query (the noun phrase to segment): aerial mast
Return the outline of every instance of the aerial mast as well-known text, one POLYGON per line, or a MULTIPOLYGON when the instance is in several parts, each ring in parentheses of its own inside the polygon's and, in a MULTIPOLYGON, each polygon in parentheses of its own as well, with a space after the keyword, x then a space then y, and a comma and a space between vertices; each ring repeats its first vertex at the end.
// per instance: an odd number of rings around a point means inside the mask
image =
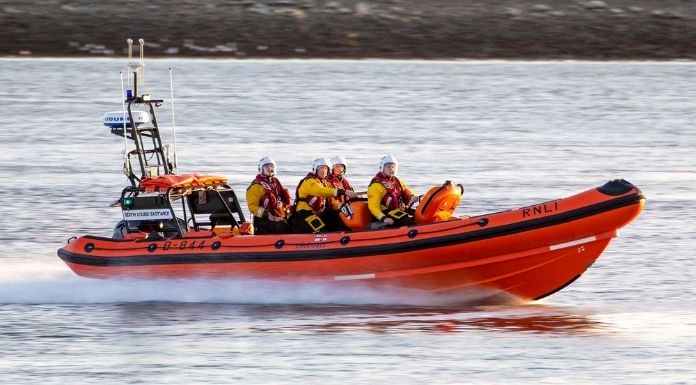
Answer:
MULTIPOLYGON (((163 100, 156 100, 151 98, 150 94, 142 93, 144 76, 144 49, 145 41, 141 37, 138 41, 140 51, 139 60, 133 60, 133 40, 128 38, 128 87, 125 91, 125 98, 122 111, 106 113, 104 117, 104 124, 110 127, 112 133, 124 137, 125 144, 124 155, 124 171, 133 186, 137 186, 140 181, 145 178, 174 173, 174 167, 169 159, 167 146, 163 145, 154 109, 163 105, 163 100), (127 144, 128 138, 133 141, 135 148, 129 151, 127 144), (134 170, 133 165, 134 158, 137 158, 137 166, 139 166, 139 174, 134 170)), ((122 78, 122 96, 123 94, 123 76, 122 78)))

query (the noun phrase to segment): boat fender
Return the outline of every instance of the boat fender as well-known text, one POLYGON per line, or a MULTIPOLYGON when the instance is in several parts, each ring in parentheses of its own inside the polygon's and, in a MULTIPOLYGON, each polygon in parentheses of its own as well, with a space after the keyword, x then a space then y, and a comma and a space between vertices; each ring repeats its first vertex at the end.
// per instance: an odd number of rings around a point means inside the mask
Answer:
POLYGON ((449 220, 452 216, 458 205, 462 197, 465 188, 460 184, 454 185, 448 180, 441 186, 436 186, 431 188, 423 197, 421 201, 426 203, 421 204, 416 210, 415 218, 417 223, 421 224, 437 222, 449 220))

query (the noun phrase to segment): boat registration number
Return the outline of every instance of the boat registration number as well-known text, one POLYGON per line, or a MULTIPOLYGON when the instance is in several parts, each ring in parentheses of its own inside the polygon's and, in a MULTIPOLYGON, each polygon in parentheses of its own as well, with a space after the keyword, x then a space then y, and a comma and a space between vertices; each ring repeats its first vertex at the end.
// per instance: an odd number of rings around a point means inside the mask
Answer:
POLYGON ((180 241, 165 241, 162 247, 163 250, 176 249, 184 250, 185 249, 203 249, 206 245, 204 240, 199 241, 193 240, 184 240, 180 241))

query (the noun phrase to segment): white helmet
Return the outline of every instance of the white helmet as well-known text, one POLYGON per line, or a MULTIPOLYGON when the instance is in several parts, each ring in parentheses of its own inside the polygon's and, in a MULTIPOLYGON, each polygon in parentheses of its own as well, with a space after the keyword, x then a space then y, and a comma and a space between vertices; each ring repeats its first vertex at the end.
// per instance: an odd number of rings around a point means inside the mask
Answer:
POLYGON ((264 165, 271 164, 272 164, 275 171, 276 166, 276 162, 269 156, 265 155, 267 156, 262 157, 258 162, 258 169, 259 173, 262 173, 262 169, 264 165))
POLYGON ((317 158, 313 161, 312 166, 312 173, 316 174, 317 173, 317 169, 321 166, 327 166, 329 170, 333 167, 331 163, 327 158, 321 157, 322 158, 317 158))
POLYGON ((333 166, 340 164, 344 166, 344 174, 347 169, 347 163, 346 158, 340 155, 336 155, 329 159, 333 166))
POLYGON ((380 171, 384 171, 384 166, 389 163, 393 163, 398 169, 398 162, 396 158, 389 154, 385 154, 380 160, 380 171))

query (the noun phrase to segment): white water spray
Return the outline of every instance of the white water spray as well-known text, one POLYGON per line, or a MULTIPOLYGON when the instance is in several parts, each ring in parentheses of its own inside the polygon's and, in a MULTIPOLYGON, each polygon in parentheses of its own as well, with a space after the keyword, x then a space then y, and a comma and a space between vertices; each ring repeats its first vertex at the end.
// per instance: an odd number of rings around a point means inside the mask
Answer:
POLYGON ((376 290, 369 287, 338 285, 330 283, 283 282, 251 279, 191 279, 169 280, 101 280, 77 277, 58 263, 49 265, 33 263, 4 266, 0 281, 0 304, 69 304, 145 302, 150 301, 196 303, 271 304, 334 304, 361 305, 375 304, 382 305, 433 305, 474 302, 491 295, 477 290, 463 297, 449 298, 417 292, 408 292, 401 290, 376 290))

